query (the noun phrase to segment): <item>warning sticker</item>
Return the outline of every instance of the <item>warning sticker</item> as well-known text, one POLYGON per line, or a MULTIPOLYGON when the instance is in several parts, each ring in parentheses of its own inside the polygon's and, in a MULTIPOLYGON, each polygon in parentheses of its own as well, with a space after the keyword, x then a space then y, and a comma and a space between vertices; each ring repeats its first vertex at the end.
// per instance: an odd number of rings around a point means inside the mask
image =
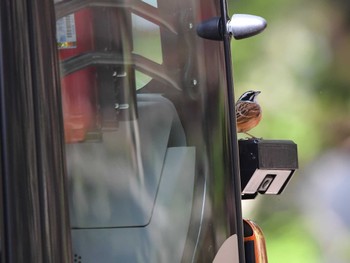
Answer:
POLYGON ((76 41, 77 43, 76 34, 75 21, 74 14, 70 14, 70 15, 64 17, 56 21, 57 39, 58 47, 59 49, 76 48, 76 41))

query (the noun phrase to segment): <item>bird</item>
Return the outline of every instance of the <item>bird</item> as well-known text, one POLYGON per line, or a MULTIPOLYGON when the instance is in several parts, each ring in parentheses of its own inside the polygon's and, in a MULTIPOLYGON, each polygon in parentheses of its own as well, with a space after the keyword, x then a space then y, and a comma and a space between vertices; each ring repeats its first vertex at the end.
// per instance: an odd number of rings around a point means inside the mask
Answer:
POLYGON ((257 138, 247 132, 258 125, 262 117, 262 110, 256 99, 261 92, 257 91, 250 90, 243 93, 236 103, 235 112, 236 113, 237 131, 239 133, 244 133, 253 138, 257 138))

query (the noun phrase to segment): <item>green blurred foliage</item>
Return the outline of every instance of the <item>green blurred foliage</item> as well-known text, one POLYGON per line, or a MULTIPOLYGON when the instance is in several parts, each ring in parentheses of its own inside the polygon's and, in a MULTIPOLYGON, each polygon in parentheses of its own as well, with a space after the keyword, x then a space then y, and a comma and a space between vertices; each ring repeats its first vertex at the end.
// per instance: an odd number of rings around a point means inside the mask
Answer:
POLYGON ((234 1, 230 2, 231 13, 249 13, 264 17, 268 22, 268 28, 261 34, 249 39, 232 41, 232 49, 234 68, 236 98, 247 89, 257 89, 263 91, 259 98, 264 110, 263 122, 253 131, 258 137, 269 138, 292 139, 300 146, 299 153, 302 164, 309 161, 323 149, 339 143, 346 138, 349 132, 349 124, 342 122, 348 115, 350 108, 350 76, 349 72, 350 50, 349 17, 348 12, 350 4, 344 1, 315 1, 285 0, 281 1, 273 0, 264 1, 260 0, 252 1, 234 1))
POLYGON ((249 13, 262 16, 268 20, 268 27, 262 34, 249 39, 232 42, 235 83, 236 87, 236 96, 249 89, 257 89, 263 91, 259 98, 264 111, 263 120, 254 132, 258 137, 280 139, 291 139, 301 146, 299 153, 301 162, 308 161, 319 152, 323 144, 318 123, 322 123, 321 94, 316 86, 319 76, 329 68, 332 55, 328 40, 326 20, 324 10, 328 10, 320 0, 317 5, 312 2, 268 0, 270 1, 243 1, 231 3, 235 8, 233 13, 249 13))
MULTIPOLYGON (((300 171, 325 150, 344 144, 350 136, 350 1, 312 0, 308 1, 294 0, 246 0, 246 1, 229 1, 230 14, 245 13, 261 16, 267 20, 268 26, 263 33, 248 39, 232 41, 232 50, 236 99, 245 91, 250 89, 263 91, 258 98, 263 110, 263 118, 259 126, 250 132, 256 136, 268 139, 289 139, 298 144, 300 171)), ((257 204, 243 213, 258 221, 266 234, 269 262, 321 262, 322 250, 314 239, 304 223, 306 219, 292 204, 293 197, 298 195, 297 183, 304 179, 296 174, 286 191, 280 196, 267 197, 262 196, 253 201, 257 204)))
POLYGON ((307 230, 305 225, 303 225, 303 220, 299 218, 296 218, 294 213, 284 212, 276 215, 268 221, 266 221, 260 226, 264 229, 269 229, 269 231, 265 233, 265 239, 266 239, 269 262, 298 263, 304 263, 321 262, 320 250, 310 236, 306 234, 307 230), (292 216, 295 220, 289 220, 292 216), (286 222, 283 224, 280 222, 286 222))

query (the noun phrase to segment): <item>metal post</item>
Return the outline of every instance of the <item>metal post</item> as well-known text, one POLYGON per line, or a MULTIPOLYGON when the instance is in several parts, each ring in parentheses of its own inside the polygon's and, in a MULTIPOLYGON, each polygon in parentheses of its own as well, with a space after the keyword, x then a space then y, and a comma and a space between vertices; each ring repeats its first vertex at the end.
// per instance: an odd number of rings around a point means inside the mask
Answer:
MULTIPOLYGON (((233 197, 226 197, 229 199, 227 203, 229 207, 228 208, 231 225, 230 224, 231 234, 237 234, 238 238, 239 258, 239 263, 244 263, 245 261, 244 245, 243 238, 244 237, 243 230, 242 212, 241 203, 241 186, 239 164, 239 153, 238 148, 236 126, 235 105, 234 88, 232 72, 231 49, 230 43, 231 37, 224 27, 223 37, 225 60, 227 84, 227 97, 229 125, 228 127, 229 145, 228 145, 231 161, 231 172, 232 172, 230 180, 232 189, 233 197), (235 200, 234 204, 231 200, 235 200)), ((225 0, 221 0, 221 18, 224 25, 227 25, 228 17, 227 4, 225 0)))
POLYGON ((1 0, 0 5, 0 17, 1 21, 0 30, 0 66, 1 117, 0 122, 1 132, 0 136, 1 150, 1 187, 2 202, 0 211, 3 222, 1 237, 2 262, 17 262, 40 263, 53 262, 62 263, 71 262, 71 248, 67 198, 65 192, 65 176, 63 148, 63 128, 61 116, 61 110, 58 69, 55 38, 55 18, 52 0, 1 0))

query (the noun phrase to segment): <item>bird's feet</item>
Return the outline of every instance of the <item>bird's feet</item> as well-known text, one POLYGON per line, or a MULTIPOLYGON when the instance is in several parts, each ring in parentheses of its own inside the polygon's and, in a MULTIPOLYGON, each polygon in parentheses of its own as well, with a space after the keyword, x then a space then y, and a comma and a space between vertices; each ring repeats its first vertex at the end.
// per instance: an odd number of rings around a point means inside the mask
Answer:
POLYGON ((260 138, 256 137, 253 135, 247 132, 245 132, 243 133, 247 135, 250 136, 245 139, 250 140, 262 140, 263 138, 262 137, 260 138))

